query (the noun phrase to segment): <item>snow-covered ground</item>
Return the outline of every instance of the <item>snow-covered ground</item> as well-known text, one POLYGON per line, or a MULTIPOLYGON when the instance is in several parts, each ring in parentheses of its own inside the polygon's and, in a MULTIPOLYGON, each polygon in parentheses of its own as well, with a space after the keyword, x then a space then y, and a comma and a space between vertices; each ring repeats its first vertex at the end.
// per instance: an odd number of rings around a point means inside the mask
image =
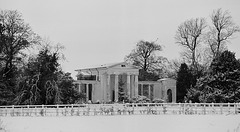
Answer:
POLYGON ((3 122, 1 126, 4 126, 7 132, 240 132, 240 115, 117 115, 113 116, 77 116, 55 117, 0 117, 3 122))

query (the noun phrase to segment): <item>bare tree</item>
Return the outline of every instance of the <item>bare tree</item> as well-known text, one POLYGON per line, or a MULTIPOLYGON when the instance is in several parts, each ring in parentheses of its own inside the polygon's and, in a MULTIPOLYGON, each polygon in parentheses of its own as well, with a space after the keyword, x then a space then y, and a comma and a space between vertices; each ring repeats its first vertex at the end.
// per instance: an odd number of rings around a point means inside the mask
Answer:
POLYGON ((213 57, 215 57, 219 55, 219 53, 226 49, 226 47, 225 45, 228 40, 232 38, 235 33, 240 32, 240 28, 233 22, 232 17, 228 11, 222 11, 222 9, 220 8, 218 9, 213 11, 212 16, 211 14, 211 19, 213 26, 209 27, 210 31, 207 34, 207 43, 208 43, 212 53, 213 57))
POLYGON ((162 51, 162 46, 158 44, 157 45, 155 40, 155 42, 152 42, 144 41, 143 40, 138 42, 136 48, 132 50, 132 52, 128 55, 125 57, 125 61, 134 65, 140 69, 139 72, 139 80, 142 81, 155 81, 159 79, 160 75, 160 74, 164 74, 163 72, 165 68, 165 65, 164 65, 167 60, 165 57, 159 56, 156 54, 160 51, 162 51))
POLYGON ((137 66, 145 71, 153 70, 151 69, 158 63, 164 60, 163 59, 162 57, 157 57, 155 56, 155 52, 159 51, 163 50, 162 49, 161 45, 156 44, 155 42, 151 42, 145 41, 142 40, 137 43, 137 47, 133 50, 132 51, 128 56, 126 56, 125 60, 132 63, 133 65, 137 66))
POLYGON ((18 73, 22 70, 18 69, 20 64, 22 64, 25 55, 23 51, 38 42, 39 38, 31 29, 29 25, 25 23, 21 15, 18 11, 7 10, 1 11, 0 9, 0 104, 11 104, 12 101, 16 94, 16 89, 19 78, 22 78, 20 74, 18 73))
POLYGON ((177 43, 185 47, 186 49, 185 53, 184 54, 187 59, 188 57, 190 61, 191 59, 191 65, 194 66, 196 65, 198 54, 195 52, 197 52, 197 48, 203 40, 202 41, 202 37, 203 31, 206 26, 206 24, 205 19, 201 18, 198 18, 194 19, 188 20, 183 23, 178 27, 175 38, 176 42, 177 43))
POLYGON ((20 61, 21 59, 22 58, 18 55, 22 55, 23 53, 22 51, 30 46, 35 43, 39 43, 39 37, 32 31, 30 26, 24 22, 22 16, 19 12, 10 10, 5 10, 7 11, 1 11, 0 14, 0 26, 1 24, 0 43, 1 50, 0 59, 1 60, 4 67, 3 76, 7 76, 9 72, 10 75, 15 63, 20 61))

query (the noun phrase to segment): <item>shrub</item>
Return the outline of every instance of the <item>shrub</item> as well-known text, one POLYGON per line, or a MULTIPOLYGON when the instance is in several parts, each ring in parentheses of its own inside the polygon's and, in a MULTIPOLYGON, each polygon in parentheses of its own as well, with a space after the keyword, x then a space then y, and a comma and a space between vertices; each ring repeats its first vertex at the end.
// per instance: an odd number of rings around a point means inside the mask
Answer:
POLYGON ((147 103, 151 102, 150 99, 145 96, 138 96, 133 98, 130 100, 134 103, 147 103))
POLYGON ((155 98, 154 100, 153 98, 153 103, 164 103, 164 100, 159 98, 155 98))

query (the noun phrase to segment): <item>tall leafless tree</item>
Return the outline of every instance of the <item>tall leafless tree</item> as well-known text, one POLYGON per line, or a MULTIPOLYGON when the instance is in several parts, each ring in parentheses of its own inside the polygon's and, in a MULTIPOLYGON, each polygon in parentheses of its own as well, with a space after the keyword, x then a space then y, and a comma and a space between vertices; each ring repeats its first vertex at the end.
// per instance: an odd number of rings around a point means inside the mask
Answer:
POLYGON ((155 52, 160 51, 162 50, 162 46, 155 43, 156 42, 152 42, 144 41, 143 40, 138 42, 136 48, 127 56, 126 56, 125 60, 131 63, 136 66, 137 66, 145 71, 153 70, 151 69, 158 63, 164 60, 163 59, 162 57, 157 57, 155 56, 155 52))
POLYGON ((207 34, 207 43, 208 43, 212 53, 212 56, 213 58, 219 55, 219 53, 226 49, 225 45, 227 41, 233 37, 235 33, 240 32, 240 28, 233 22, 232 17, 229 12, 230 11, 224 11, 220 8, 218 9, 213 11, 212 15, 211 16, 211 21, 213 25, 208 28, 210 29, 209 32, 207 34))
POLYGON ((30 46, 35 43, 35 44, 39 42, 39 37, 32 31, 30 26, 24 22, 24 21, 21 14, 17 11, 13 10, 5 10, 0 12, 0 23, 1 27, 0 40, 0 45, 1 49, 0 60, 1 60, 3 65, 4 65, 4 70, 3 76, 7 76, 8 73, 11 73, 13 66, 22 58, 18 55, 22 55, 23 53, 22 51, 30 46))
POLYGON ((184 54, 190 61, 191 59, 191 65, 194 66, 196 65, 197 60, 197 56, 198 56, 196 52, 197 52, 197 48, 203 40, 202 38, 203 30, 204 30, 206 26, 206 22, 204 18, 198 18, 194 19, 188 20, 183 23, 178 27, 175 37, 176 43, 177 43, 186 48, 186 50, 184 54))
POLYGON ((20 63, 21 65, 25 56, 25 55, 23 51, 27 48, 34 44, 35 44, 39 41, 39 37, 32 31, 30 26, 24 22, 24 21, 21 15, 18 11, 10 10, 3 10, 5 11, 0 11, 0 104, 11 104, 12 101, 16 94, 16 89, 18 82, 19 78, 22 78, 18 72, 20 72, 19 68, 18 70, 20 63))

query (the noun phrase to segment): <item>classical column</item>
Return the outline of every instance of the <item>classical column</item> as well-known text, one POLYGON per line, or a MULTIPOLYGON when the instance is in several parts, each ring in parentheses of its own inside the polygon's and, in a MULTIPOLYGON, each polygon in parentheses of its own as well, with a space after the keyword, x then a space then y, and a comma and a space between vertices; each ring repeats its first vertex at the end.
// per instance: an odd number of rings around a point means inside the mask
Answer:
POLYGON ((102 91, 102 98, 101 102, 104 102, 105 100, 105 92, 104 79, 104 75, 103 74, 99 77, 102 77, 100 79, 100 83, 102 91))
POLYGON ((134 75, 130 75, 130 94, 131 92, 130 96, 131 98, 134 97, 134 75))
POLYGON ((110 99, 110 74, 107 74, 107 91, 106 89, 107 97, 107 103, 110 99))
POLYGON ((137 97, 138 95, 138 75, 135 75, 135 89, 134 89, 135 91, 134 94, 135 92, 134 96, 137 97))
POLYGON ((80 94, 81 92, 81 84, 80 83, 76 84, 78 85, 78 90, 80 94))
POLYGON ((130 96, 130 74, 127 74, 127 94, 129 98, 130 96))
POLYGON ((118 102, 118 83, 119 79, 118 78, 118 74, 115 74, 115 102, 118 102))
POLYGON ((89 84, 86 84, 86 100, 88 103, 89 100, 89 96, 88 98, 89 94, 89 84))
POLYGON ((91 96, 91 101, 92 103, 95 99, 95 84, 93 83, 94 84, 90 84, 92 85, 91 96))

